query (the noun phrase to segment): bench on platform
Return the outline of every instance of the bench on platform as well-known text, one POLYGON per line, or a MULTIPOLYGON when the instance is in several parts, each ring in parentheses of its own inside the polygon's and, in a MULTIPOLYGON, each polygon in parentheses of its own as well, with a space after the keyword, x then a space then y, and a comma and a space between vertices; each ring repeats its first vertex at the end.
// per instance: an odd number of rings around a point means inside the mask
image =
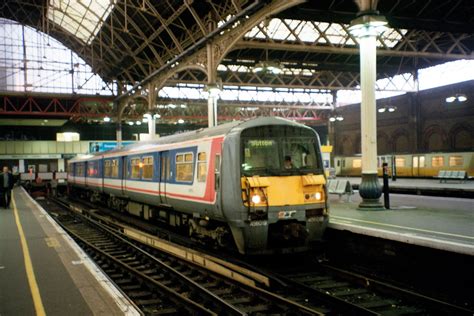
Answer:
POLYGON ((347 195, 347 202, 350 202, 351 197, 354 193, 352 187, 352 186, 348 180, 329 179, 328 182, 328 193, 331 194, 337 194, 339 195, 339 199, 341 199, 343 195, 347 195))
POLYGON ((440 170, 438 174, 435 178, 439 179, 441 184, 444 181, 446 184, 448 180, 457 180, 461 182, 461 183, 467 180, 467 175, 466 171, 460 171, 444 170, 440 170))

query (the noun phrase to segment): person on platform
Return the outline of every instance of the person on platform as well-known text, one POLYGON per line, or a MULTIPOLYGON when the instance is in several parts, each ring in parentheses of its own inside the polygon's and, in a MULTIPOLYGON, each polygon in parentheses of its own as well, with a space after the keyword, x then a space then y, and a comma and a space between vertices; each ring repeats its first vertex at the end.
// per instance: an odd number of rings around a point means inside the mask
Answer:
POLYGON ((11 191, 14 185, 13 178, 12 174, 9 172, 9 168, 7 166, 3 166, 3 171, 0 175, 0 191, 1 193, 0 197, 2 204, 3 207, 8 208, 10 207, 11 197, 11 191))

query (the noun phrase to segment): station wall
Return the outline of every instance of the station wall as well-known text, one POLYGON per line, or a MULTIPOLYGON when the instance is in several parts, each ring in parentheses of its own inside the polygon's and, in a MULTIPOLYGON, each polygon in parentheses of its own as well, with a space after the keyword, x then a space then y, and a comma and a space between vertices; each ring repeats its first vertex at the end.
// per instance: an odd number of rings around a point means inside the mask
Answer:
MULTIPOLYGON (((377 140, 378 154, 403 153, 439 152, 452 151, 474 151, 474 81, 466 82, 418 92, 385 99, 377 100, 377 108, 384 107, 396 107, 396 112, 391 112, 377 113, 377 140), (465 102, 446 103, 446 97, 457 94, 464 94, 469 99, 465 102)), ((334 123, 334 146, 336 155, 352 155, 361 153, 360 110, 360 103, 339 108, 341 113, 345 117, 344 121, 334 123)))

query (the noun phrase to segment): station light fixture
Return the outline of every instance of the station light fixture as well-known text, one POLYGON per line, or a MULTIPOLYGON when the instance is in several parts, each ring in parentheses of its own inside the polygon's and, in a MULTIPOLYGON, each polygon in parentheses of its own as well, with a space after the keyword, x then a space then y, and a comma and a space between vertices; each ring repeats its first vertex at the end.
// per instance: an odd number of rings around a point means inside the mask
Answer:
POLYGON ((134 123, 137 125, 141 125, 143 123, 139 120, 138 120, 134 123))
POLYGON ((273 61, 263 61, 265 62, 260 62, 256 64, 253 70, 256 73, 268 73, 276 75, 280 74, 283 70, 281 64, 278 63, 273 61))
POLYGON ((391 113, 395 112, 397 109, 397 107, 395 106, 384 106, 377 109, 379 110, 376 110, 380 113, 390 112, 391 113))
POLYGON ((350 33, 357 38, 360 38, 368 36, 379 36, 388 29, 388 23, 385 17, 380 15, 378 11, 365 11, 360 14, 357 18, 351 21, 349 28, 350 33))
POLYGON ((129 120, 128 125, 133 126, 134 124, 134 122, 130 121, 129 120))
POLYGON ((103 118, 103 121, 106 122, 110 122, 111 120, 111 118, 107 116, 103 118))
POLYGON ((331 116, 330 115, 329 120, 330 122, 343 121, 344 119, 344 117, 343 116, 339 114, 336 114, 331 116))
POLYGON ((448 97, 444 100, 448 103, 452 103, 456 101, 461 103, 467 101, 468 98, 467 97, 465 94, 458 93, 456 94, 448 97))
POLYGON ((182 119, 178 119, 178 121, 176 121, 180 124, 183 124, 184 122, 184 120, 182 119))

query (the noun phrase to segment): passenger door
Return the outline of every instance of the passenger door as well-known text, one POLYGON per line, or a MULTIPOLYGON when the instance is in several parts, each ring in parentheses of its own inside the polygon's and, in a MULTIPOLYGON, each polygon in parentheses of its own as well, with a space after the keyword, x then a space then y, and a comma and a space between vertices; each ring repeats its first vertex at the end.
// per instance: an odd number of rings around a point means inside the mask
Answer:
POLYGON ((425 156, 420 156, 414 155, 412 159, 412 174, 414 177, 423 176, 425 175, 420 172, 424 169, 425 161, 425 156))
POLYGON ((170 167, 170 156, 169 151, 163 151, 159 153, 160 164, 159 181, 160 203, 163 204, 168 204, 167 201, 166 190, 167 192, 167 182, 169 181, 171 172, 170 167))

